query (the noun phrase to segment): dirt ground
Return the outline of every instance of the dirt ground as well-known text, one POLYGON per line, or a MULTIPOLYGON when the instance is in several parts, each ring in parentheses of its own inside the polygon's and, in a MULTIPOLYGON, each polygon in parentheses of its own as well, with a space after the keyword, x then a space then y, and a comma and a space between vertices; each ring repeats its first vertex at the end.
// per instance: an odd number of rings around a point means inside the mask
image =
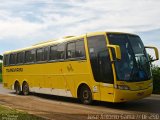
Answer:
POLYGON ((138 119, 144 116, 145 115, 149 116, 153 116, 153 114, 155 114, 160 117, 160 96, 158 95, 152 95, 152 96, 142 100, 123 104, 115 104, 104 102, 99 102, 95 101, 92 105, 84 105, 80 103, 77 99, 62 97, 55 96, 51 95, 35 94, 35 93, 28 96, 16 95, 12 92, 5 90, 2 87, 3 91, 4 92, 0 92, 0 104, 3 105, 20 110, 28 112, 28 113, 36 115, 45 118, 43 119, 62 120, 77 120, 98 119, 105 119, 109 116, 107 115, 112 115, 116 116, 117 115, 122 117, 124 118, 126 117, 121 115, 141 115, 138 119))

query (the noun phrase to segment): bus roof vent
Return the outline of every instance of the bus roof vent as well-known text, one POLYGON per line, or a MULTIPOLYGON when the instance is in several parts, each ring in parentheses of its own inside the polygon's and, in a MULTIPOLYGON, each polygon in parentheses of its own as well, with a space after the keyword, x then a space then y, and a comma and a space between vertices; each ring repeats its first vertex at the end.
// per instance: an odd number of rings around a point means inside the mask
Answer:
POLYGON ((66 37, 62 37, 65 38, 70 38, 75 36, 64 36, 66 37))

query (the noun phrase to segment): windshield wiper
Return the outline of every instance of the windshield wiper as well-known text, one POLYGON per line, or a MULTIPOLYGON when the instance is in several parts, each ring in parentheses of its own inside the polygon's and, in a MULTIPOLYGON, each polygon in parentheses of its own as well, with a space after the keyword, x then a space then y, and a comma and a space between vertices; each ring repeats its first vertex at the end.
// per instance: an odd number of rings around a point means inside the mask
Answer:
POLYGON ((133 80, 133 77, 135 73, 134 74, 134 70, 135 66, 134 68, 135 65, 134 65, 130 73, 130 76, 129 80, 133 80))
POLYGON ((133 62, 133 67, 131 71, 129 80, 134 81, 138 81, 136 79, 138 78, 137 73, 139 70, 138 66, 136 61, 133 62), (137 69, 138 67, 138 71, 136 71, 137 69))

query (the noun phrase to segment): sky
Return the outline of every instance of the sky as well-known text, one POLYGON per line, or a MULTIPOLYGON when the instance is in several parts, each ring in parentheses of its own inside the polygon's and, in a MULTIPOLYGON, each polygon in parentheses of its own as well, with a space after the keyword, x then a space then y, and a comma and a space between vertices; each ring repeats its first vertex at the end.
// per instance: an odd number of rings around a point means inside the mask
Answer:
MULTIPOLYGON (((101 31, 113 31, 134 33, 139 35, 143 41, 146 46, 150 45, 156 47, 160 50, 160 0, 0 0, 0 55, 5 51, 22 48, 40 42, 63 37, 63 36, 78 35, 84 34, 88 32, 101 31)), ((160 61, 154 63, 160 66, 160 61)), ((153 54, 153 51, 150 53, 153 54)))

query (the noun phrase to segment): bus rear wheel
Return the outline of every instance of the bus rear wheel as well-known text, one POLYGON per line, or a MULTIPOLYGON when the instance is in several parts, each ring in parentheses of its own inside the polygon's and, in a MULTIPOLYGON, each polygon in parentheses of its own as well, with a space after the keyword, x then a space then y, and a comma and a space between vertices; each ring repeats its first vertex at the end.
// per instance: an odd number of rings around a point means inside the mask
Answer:
POLYGON ((18 96, 21 92, 21 88, 19 83, 17 81, 15 84, 15 92, 18 96))
POLYGON ((24 82, 22 88, 23 95, 29 95, 29 86, 27 82, 24 82))
POLYGON ((83 104, 91 104, 92 102, 92 95, 91 91, 88 86, 82 86, 81 90, 80 91, 80 99, 83 104))

